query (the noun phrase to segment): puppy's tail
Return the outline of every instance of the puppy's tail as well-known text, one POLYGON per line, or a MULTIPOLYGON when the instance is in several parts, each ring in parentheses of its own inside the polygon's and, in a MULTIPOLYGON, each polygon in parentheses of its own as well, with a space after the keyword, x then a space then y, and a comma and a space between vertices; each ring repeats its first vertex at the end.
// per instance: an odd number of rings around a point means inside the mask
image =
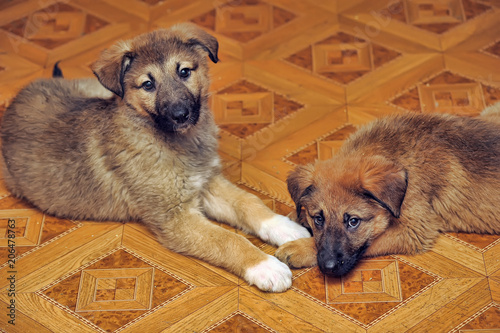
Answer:
POLYGON ((59 61, 55 63, 53 68, 52 75, 53 78, 64 78, 62 70, 59 67, 59 61))
POLYGON ((481 112, 480 117, 486 120, 500 124, 500 102, 496 102, 495 104, 491 105, 486 108, 481 112))

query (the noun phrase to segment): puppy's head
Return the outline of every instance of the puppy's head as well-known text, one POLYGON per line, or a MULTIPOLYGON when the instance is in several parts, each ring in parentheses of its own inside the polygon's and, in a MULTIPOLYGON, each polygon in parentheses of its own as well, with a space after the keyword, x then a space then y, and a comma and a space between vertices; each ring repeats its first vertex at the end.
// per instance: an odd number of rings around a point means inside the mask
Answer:
POLYGON ((407 187, 407 175, 405 169, 379 155, 371 157, 335 157, 331 160, 318 162, 314 165, 300 166, 288 176, 288 188, 297 208, 297 218, 300 223, 305 224, 312 230, 318 252, 317 258, 320 270, 326 275, 343 276, 352 269, 373 241, 387 229, 390 224, 395 222, 399 216, 407 187))
POLYGON ((215 38, 193 24, 184 23, 174 26, 169 29, 162 29, 141 35, 131 40, 117 43, 103 52, 98 60, 92 65, 92 69, 102 85, 120 97, 130 107, 142 116, 148 117, 155 123, 157 127, 166 132, 184 131, 195 125, 207 110, 206 106, 208 95, 209 83, 207 53, 212 62, 218 62, 218 44, 215 38))

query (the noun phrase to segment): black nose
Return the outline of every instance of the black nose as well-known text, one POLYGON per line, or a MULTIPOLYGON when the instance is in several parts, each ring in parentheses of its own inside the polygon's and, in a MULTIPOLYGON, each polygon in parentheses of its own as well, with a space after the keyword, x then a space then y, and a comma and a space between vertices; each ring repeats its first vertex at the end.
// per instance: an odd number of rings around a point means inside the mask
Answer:
POLYGON ((336 264, 337 261, 333 259, 328 259, 330 260, 326 260, 323 264, 324 268, 324 272, 325 271, 329 273, 333 272, 335 268, 336 264))
POLYGON ((344 255, 340 252, 335 251, 333 252, 321 250, 318 253, 318 264, 320 269, 323 274, 335 276, 340 276, 345 274, 349 269, 346 264, 344 255))
POLYGON ((340 274, 341 276, 340 271, 342 271, 343 262, 337 258, 331 257, 327 258, 323 258, 318 260, 319 267, 322 273, 328 275, 339 276, 340 274))
POLYGON ((178 124, 182 124, 186 122, 189 118, 189 110, 185 108, 177 108, 173 110, 171 116, 174 122, 175 122, 178 124))

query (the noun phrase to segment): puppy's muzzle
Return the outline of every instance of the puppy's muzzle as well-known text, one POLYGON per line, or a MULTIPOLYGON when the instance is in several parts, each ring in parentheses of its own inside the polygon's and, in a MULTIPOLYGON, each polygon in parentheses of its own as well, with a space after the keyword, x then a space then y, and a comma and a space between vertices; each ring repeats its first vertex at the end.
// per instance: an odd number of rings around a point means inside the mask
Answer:
POLYGON ((352 255, 347 255, 341 250, 337 249, 333 249, 319 248, 317 257, 318 265, 320 269, 323 274, 338 277, 345 275, 354 268, 356 264, 363 255, 366 249, 369 246, 365 245, 360 248, 352 255))
POLYGON ((160 108, 159 113, 153 116, 153 117, 156 124, 162 131, 171 132, 182 130, 194 125, 198 122, 200 111, 200 105, 197 101, 187 100, 183 100, 176 103, 167 104, 160 108))

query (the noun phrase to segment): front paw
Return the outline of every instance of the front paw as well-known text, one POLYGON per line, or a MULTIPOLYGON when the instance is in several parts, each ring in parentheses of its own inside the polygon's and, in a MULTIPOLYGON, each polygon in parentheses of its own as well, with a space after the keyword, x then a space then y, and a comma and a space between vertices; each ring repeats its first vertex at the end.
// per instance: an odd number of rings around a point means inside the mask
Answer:
POLYGON ((245 271, 244 278, 250 285, 255 285, 261 290, 271 292, 283 292, 290 288, 292 284, 292 274, 289 268, 284 264, 275 258, 268 255, 266 259, 255 265, 249 268, 245 271))
POLYGON ((316 266, 317 264, 317 252, 316 247, 314 242, 314 238, 310 237, 300 239, 286 243, 279 247, 275 253, 275 256, 281 261, 285 263, 292 268, 300 268, 316 266))
POLYGON ((280 215, 275 215, 275 216, 263 222, 259 231, 258 232, 258 236, 263 240, 267 242, 275 245, 280 246, 285 243, 299 239, 311 237, 309 231, 300 225, 294 222, 287 217, 280 215))

